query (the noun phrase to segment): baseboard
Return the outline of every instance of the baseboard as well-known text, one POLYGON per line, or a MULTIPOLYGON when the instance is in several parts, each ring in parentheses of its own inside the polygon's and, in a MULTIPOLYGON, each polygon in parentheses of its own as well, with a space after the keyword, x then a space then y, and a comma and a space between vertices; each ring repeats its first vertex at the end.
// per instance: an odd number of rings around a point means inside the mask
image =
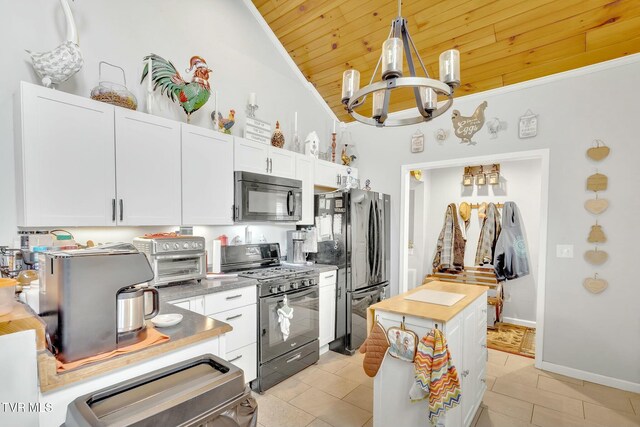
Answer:
POLYGON ((328 343, 327 345, 321 346, 319 349, 319 354, 321 355, 329 351, 330 349, 328 343))
POLYGON ((640 383, 635 383, 628 381, 576 369, 543 361, 542 360, 540 368, 547 371, 599 384, 636 393, 640 393, 640 383))
POLYGON ((508 323, 521 326, 532 328, 536 329, 536 322, 534 321, 525 320, 516 318, 506 317, 503 316, 502 320, 504 323, 508 323))

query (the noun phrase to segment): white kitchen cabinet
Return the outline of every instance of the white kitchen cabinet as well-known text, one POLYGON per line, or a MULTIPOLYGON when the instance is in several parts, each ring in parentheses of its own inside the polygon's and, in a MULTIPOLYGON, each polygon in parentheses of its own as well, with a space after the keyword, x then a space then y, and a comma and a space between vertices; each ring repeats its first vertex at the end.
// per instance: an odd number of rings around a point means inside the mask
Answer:
POLYGON ((118 201, 118 224, 131 226, 154 225, 177 225, 181 223, 181 180, 180 123, 159 117, 122 108, 116 108, 115 120, 116 162, 116 178, 118 201))
POLYGON ((233 224, 232 209, 234 197, 234 150, 233 137, 219 132, 182 123, 181 139, 182 151, 182 224, 190 226, 197 225, 222 225, 233 224))
POLYGON ((321 353, 328 351, 328 344, 335 339, 336 305, 336 284, 337 272, 334 270, 332 271, 320 273, 319 282, 319 344, 321 353))
POLYGON ((195 296, 197 297, 192 297, 184 299, 168 301, 170 302, 168 303, 184 309, 204 315, 205 311, 204 306, 204 296, 195 296))
POLYGON ((356 168, 344 166, 344 165, 318 159, 315 159, 315 175, 314 184, 319 187, 338 188, 343 177, 349 175, 349 170, 351 176, 358 179, 358 171, 356 168))
POLYGON ((116 194, 115 179, 114 124, 114 106, 28 83, 21 82, 20 91, 15 100, 15 148, 18 220, 18 226, 110 226, 116 224, 114 212, 116 194))
POLYGON ((295 153, 269 145, 251 141, 236 136, 234 143, 235 147, 234 156, 234 169, 238 171, 246 171, 255 173, 271 175, 288 178, 295 178, 296 170, 295 153))
MULTIPOLYGON (((481 330, 479 325, 487 320, 478 319, 478 313, 486 308, 486 291, 460 312, 444 324, 430 319, 375 309, 375 317, 385 329, 399 326, 404 319, 406 329, 415 332, 420 339, 438 324, 445 336, 453 364, 456 368, 461 384, 462 399, 460 405, 448 411, 439 420, 439 425, 446 427, 470 426, 486 391, 485 373, 486 361, 486 329, 481 330)), ((401 418, 406 425, 424 425, 427 409, 427 401, 413 403, 409 401, 407 393, 414 381, 414 365, 392 357, 387 357, 374 380, 374 427, 391 426, 401 418)))
POLYGON ((300 154, 296 154, 296 176, 295 178, 302 181, 302 206, 301 219, 297 224, 306 225, 314 225, 314 188, 315 164, 312 157, 300 154))
POLYGON ((257 378, 257 368, 258 364, 257 357, 257 343, 255 342, 244 347, 231 351, 227 351, 225 359, 239 368, 243 370, 246 382, 250 382, 257 378))

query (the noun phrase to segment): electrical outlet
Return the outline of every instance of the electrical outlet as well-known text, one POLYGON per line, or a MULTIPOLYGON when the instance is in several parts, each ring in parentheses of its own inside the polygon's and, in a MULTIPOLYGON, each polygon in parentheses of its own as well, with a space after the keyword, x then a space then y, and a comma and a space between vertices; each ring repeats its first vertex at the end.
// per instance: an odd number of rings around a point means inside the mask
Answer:
POLYGON ((559 258, 573 258, 574 256, 574 246, 572 245, 557 245, 556 248, 556 257, 559 258))

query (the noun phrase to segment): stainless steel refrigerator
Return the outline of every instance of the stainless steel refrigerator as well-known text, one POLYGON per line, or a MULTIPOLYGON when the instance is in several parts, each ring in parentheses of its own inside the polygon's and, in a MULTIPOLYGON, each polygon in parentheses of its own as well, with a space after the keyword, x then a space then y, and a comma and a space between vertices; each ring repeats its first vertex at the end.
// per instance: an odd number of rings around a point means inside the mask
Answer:
POLYGON ((337 192, 315 195, 315 213, 318 236, 318 252, 313 257, 319 263, 336 265, 338 269, 336 296, 336 340, 329 346, 333 350, 353 355, 366 338, 366 313, 369 306, 386 298, 389 294, 390 238, 390 196, 380 193, 354 189, 347 192, 337 192))

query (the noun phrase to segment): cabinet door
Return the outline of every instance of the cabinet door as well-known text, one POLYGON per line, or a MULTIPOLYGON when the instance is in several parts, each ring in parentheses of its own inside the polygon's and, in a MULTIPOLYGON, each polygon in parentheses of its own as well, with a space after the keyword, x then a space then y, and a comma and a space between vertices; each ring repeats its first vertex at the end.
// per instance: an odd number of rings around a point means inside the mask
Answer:
POLYGON ((299 154, 296 157, 296 179, 302 180, 302 216, 298 224, 305 225, 312 225, 314 222, 314 163, 312 157, 299 154))
POLYGON ((116 225, 112 210, 115 194, 114 107, 105 103, 22 82, 20 98, 16 98, 16 113, 21 112, 21 123, 15 124, 16 144, 16 167, 18 218, 18 226, 105 226, 116 225))
POLYGON ((332 285, 321 287, 319 291, 319 343, 320 347, 328 344, 335 339, 335 328, 336 306, 336 288, 335 283, 332 285))
POLYGON ((315 178, 314 182, 315 186, 334 188, 338 188, 338 177, 341 171, 339 165, 319 159, 315 161, 315 178))
POLYGON ((121 108, 116 108, 116 159, 117 173, 116 178, 118 202, 118 225, 148 226, 157 225, 179 225, 181 221, 180 123, 146 114, 121 108))
POLYGON ((294 152, 275 147, 270 147, 268 155, 270 164, 270 169, 269 167, 270 174, 281 177, 290 178, 296 178, 296 160, 294 152))
POLYGON ((218 225, 233 224, 232 211, 234 192, 233 159, 233 138, 222 133, 182 123, 182 225, 218 225))
POLYGON ((464 425, 470 425, 474 415, 473 410, 477 393, 477 385, 476 383, 478 378, 477 365, 476 361, 479 350, 478 340, 476 335, 477 327, 476 307, 472 305, 466 308, 463 313, 463 343, 471 343, 462 350, 462 370, 460 371, 462 391, 463 395, 469 396, 469 399, 462 399, 462 413, 464 425))
POLYGON ((267 174, 269 171, 268 155, 269 149, 268 145, 250 141, 243 138, 236 137, 234 140, 234 170, 239 171, 246 171, 263 174, 267 174))

